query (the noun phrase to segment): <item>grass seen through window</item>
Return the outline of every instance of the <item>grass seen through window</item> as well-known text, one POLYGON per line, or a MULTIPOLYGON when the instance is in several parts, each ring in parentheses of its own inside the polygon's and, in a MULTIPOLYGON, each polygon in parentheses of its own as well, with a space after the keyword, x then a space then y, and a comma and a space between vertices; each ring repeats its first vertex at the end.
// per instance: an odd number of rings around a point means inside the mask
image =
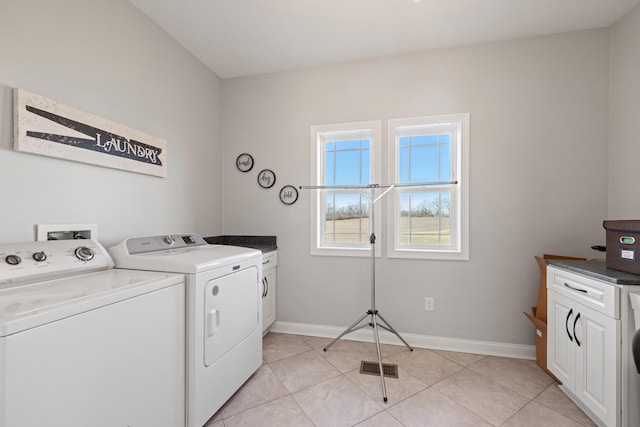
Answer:
MULTIPOLYGON (((446 246, 451 244, 451 239, 448 216, 422 216, 418 217, 414 216, 402 215, 400 223, 400 236, 402 245, 437 245, 446 246)), ((336 243, 369 243, 369 218, 350 218, 352 219, 326 220, 326 233, 325 238, 327 242, 336 243)))

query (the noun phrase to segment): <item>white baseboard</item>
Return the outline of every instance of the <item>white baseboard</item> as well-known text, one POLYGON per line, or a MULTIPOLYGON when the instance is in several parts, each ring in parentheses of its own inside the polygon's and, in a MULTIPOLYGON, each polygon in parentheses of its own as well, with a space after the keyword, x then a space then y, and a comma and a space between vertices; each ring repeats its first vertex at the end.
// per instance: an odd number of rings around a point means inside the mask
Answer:
MULTIPOLYGON (((399 332, 403 339, 409 343, 412 347, 439 350, 497 356, 533 360, 537 359, 535 346, 528 345, 461 339, 414 334, 399 332)), ((271 332, 283 333, 330 338, 335 338, 346 329, 333 326, 310 324, 276 321, 270 328, 271 332)), ((348 334, 343 338, 357 341, 370 342, 374 341, 372 329, 367 327, 348 334)), ((382 329, 379 333, 380 342, 384 344, 402 344, 394 334, 382 329)))

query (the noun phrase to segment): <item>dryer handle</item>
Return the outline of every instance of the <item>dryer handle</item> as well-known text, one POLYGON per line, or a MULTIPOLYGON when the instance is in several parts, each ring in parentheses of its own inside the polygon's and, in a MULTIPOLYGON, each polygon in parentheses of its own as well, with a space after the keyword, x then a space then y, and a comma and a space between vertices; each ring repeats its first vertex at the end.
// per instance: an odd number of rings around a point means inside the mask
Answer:
POLYGON ((207 317, 207 336, 211 336, 217 333, 219 327, 220 317, 220 310, 213 309, 208 312, 207 317))

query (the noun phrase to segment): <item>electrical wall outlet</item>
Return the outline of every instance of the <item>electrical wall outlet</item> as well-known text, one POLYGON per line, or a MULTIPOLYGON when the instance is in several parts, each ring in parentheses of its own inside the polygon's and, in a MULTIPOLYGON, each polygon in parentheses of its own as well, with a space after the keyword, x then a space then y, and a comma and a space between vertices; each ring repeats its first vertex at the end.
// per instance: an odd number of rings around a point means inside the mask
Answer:
POLYGON ((435 309, 435 301, 434 297, 425 297, 425 311, 434 311, 435 309))

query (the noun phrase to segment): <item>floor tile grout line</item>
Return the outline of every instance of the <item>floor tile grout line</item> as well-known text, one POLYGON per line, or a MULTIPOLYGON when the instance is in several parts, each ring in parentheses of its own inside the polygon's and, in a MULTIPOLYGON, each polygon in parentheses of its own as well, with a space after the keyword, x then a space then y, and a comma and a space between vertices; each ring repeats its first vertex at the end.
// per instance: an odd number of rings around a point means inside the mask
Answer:
MULTIPOLYGON (((227 403, 231 401, 235 395, 235 392, 229 399, 215 414, 219 413, 221 419, 227 419, 242 413, 259 407, 285 397, 293 395, 282 382, 273 369, 270 364, 263 359, 261 367, 266 364, 275 377, 280 383, 287 392, 287 394, 281 396, 275 397, 269 400, 253 406, 248 407, 239 412, 233 414, 226 417, 222 415, 222 411, 227 403)), ((246 385, 249 383, 257 372, 257 371, 251 376, 245 382, 236 392, 237 393, 246 385)))
MULTIPOLYGON (((532 403, 540 405, 562 417, 582 425, 588 426, 561 413, 541 403, 536 401, 536 398, 542 394, 549 387, 557 385, 555 381, 544 388, 533 397, 528 397, 506 385, 495 381, 490 376, 468 369, 471 372, 482 376, 486 380, 498 386, 503 387, 527 400, 525 404, 523 405, 501 424, 499 425, 505 425, 510 419, 514 417, 527 406, 532 403)), ((452 399, 455 402, 484 420, 491 424, 491 421, 486 419, 482 415, 475 413, 472 409, 467 407, 460 402, 452 399)), ((437 384, 442 381, 447 380, 445 379, 462 372, 460 371, 450 375, 433 384, 432 386, 437 384)))
MULTIPOLYGON (((366 395, 372 400, 379 404, 379 403, 366 393, 366 390, 362 389, 359 385, 350 379, 346 374, 359 370, 359 368, 355 368, 345 372, 342 372, 325 357, 319 352, 321 351, 325 352, 323 348, 322 350, 316 350, 316 352, 335 368, 343 376, 353 384, 366 395)), ((410 372, 406 371, 411 375, 417 380, 426 385, 427 387, 389 406, 385 406, 381 405, 384 411, 397 404, 413 396, 423 390, 425 390, 431 386, 418 378, 410 372)), ((383 359, 383 362, 392 362, 387 359, 383 359)), ((381 394, 381 400, 383 398, 381 394)))
MULTIPOLYGON (((314 384, 309 385, 299 390, 292 392, 287 389, 289 395, 297 402, 294 394, 318 385, 335 379, 341 376, 352 384, 365 395, 379 406, 381 410, 372 416, 378 415, 382 412, 386 412, 395 419, 388 411, 391 407, 404 401, 429 388, 431 386, 407 371, 411 375, 427 387, 411 394, 389 406, 378 401, 366 393, 366 391, 348 377, 348 374, 358 370, 358 368, 356 368, 343 372, 322 354, 325 353, 324 347, 317 349, 310 346, 309 343, 305 343, 314 351, 335 369, 339 373, 337 375, 314 384)), ((271 369, 271 363, 278 362, 309 352, 310 351, 306 351, 288 356, 284 358, 275 360, 267 363, 271 369)), ((306 417, 309 418, 309 415, 301 408, 306 417)), ((282 384, 282 380, 274 373, 282 384)), ((365 421, 361 419, 358 423, 365 421)), ((372 353, 371 351, 367 350, 367 352, 372 353)), ((379 399, 382 400, 382 395, 379 399)), ((339 353, 339 350, 335 351, 339 353)), ((397 352, 393 354, 400 353, 397 352)))
POLYGON ((302 354, 308 353, 312 351, 314 351, 314 349, 310 348, 307 350, 301 351, 301 352, 289 355, 279 359, 270 360, 268 361, 263 359, 264 364, 265 363, 270 363, 268 364, 284 361, 293 358, 302 354))
MULTIPOLYGON (((526 403, 523 405, 501 424, 499 425, 504 425, 506 422, 517 414, 528 405, 539 395, 546 389, 546 387, 540 392, 532 398, 524 395, 516 390, 504 384, 498 382, 492 379, 492 377, 465 367, 463 370, 459 371, 448 376, 433 384, 432 386, 437 384, 447 379, 448 378, 458 374, 464 370, 481 376, 485 380, 497 386, 505 388, 511 392, 516 394, 524 399, 526 399, 526 403)), ((480 414, 478 414, 470 408, 460 402, 456 400, 452 399, 455 402, 466 409, 487 422, 493 425, 491 421, 487 419, 480 414)))
MULTIPOLYGON (((561 413, 539 401, 536 400, 539 396, 543 394, 548 388, 553 387, 559 387, 560 383, 559 385, 554 379, 554 381, 537 394, 534 398, 532 398, 530 402, 534 402, 542 406, 547 409, 556 413, 581 425, 588 426, 595 426, 596 424, 585 414, 585 415, 591 424, 585 424, 582 422, 574 419, 566 415, 561 413)), ((578 406, 578 409, 582 410, 578 406)))
MULTIPOLYGON (((553 383, 546 387, 535 396, 531 397, 526 396, 506 385, 495 381, 489 375, 469 369, 473 365, 490 356, 484 356, 480 359, 466 366, 464 366, 442 355, 438 355, 452 362, 461 367, 459 371, 454 372, 442 378, 430 385, 419 379, 410 369, 402 368, 422 382, 427 385, 427 388, 417 392, 402 400, 403 401, 425 390, 434 386, 439 383, 466 370, 469 372, 479 375, 485 380, 497 386, 502 387, 526 399, 526 403, 519 408, 507 419, 501 425, 505 423, 533 401, 553 383)), ((434 391, 435 391, 441 394, 476 416, 493 425, 493 423, 480 414, 477 413, 472 409, 466 406, 460 402, 445 395, 434 387, 434 391)), ((559 413, 551 408, 547 408, 564 417, 580 424, 578 421, 574 420, 567 416, 559 413)))
MULTIPOLYGON (((315 348, 312 344, 306 341, 303 336, 291 335, 296 338, 308 348, 303 351, 277 359, 266 361, 263 356, 263 364, 266 364, 286 391, 287 394, 272 399, 259 405, 248 408, 229 417, 223 417, 220 412, 220 420, 224 426, 224 420, 283 398, 289 396, 295 400, 297 406, 311 423, 315 425, 295 398, 294 394, 310 387, 315 386, 342 376, 381 407, 381 410, 367 419, 369 419, 385 412, 401 425, 402 423, 394 417, 389 410, 398 404, 405 401, 443 381, 465 370, 481 376, 486 380, 493 384, 507 389, 521 396, 527 400, 525 404, 521 407, 501 424, 502 425, 508 422, 530 404, 535 403, 556 414, 563 418, 583 425, 587 425, 539 402, 535 400, 549 388, 557 385, 554 381, 547 385, 533 397, 526 396, 506 385, 496 381, 492 377, 486 373, 476 371, 470 368, 490 356, 488 355, 479 355, 481 358, 465 365, 432 349, 422 349, 424 350, 431 351, 443 358, 461 367, 460 370, 445 377, 440 379, 433 384, 429 384, 417 377, 409 369, 403 368, 398 364, 399 368, 403 369, 413 376, 426 387, 388 406, 379 402, 370 395, 347 375, 358 369, 356 368, 343 372, 326 357, 324 347, 315 348), (314 351, 318 354, 338 372, 336 376, 308 386, 302 389, 291 392, 289 390, 275 372, 271 364, 309 352, 314 351)), ((456 400, 443 395, 471 413, 491 424, 491 422, 456 400)), ((363 344, 364 350, 368 353, 372 353, 366 346, 367 343, 350 340, 344 340, 363 344)), ((403 349, 386 355, 389 357, 400 353, 405 350, 403 349)), ((393 362, 386 358, 384 360, 388 362, 393 362)), ((438 389, 433 390, 442 394, 438 389)), ((361 420, 357 423, 361 423, 366 420, 361 420)), ((391 346, 394 344, 387 344, 391 346)))
POLYGON ((336 369, 338 373, 338 374, 330 378, 325 379, 320 381, 313 384, 308 385, 300 389, 293 392, 291 392, 273 370, 269 364, 269 366, 273 372, 276 377, 287 391, 289 395, 293 395, 294 394, 310 388, 323 383, 334 379, 340 376, 344 376, 345 374, 336 369))
POLYGON ((305 410, 300 405, 298 401, 293 394, 294 393, 289 393, 288 397, 289 396, 292 398, 296 405, 313 426, 317 426, 309 416, 305 410))
MULTIPOLYGON (((386 403, 384 401, 382 404, 369 395, 365 390, 356 383, 349 378, 346 374, 358 370, 357 368, 343 374, 347 379, 366 395, 372 400, 379 404, 383 409, 385 411, 390 408, 408 399, 425 390, 430 387, 430 386, 423 381, 417 378, 416 379, 422 383, 426 385, 426 387, 416 392, 411 394, 405 398, 402 399, 390 405, 389 399, 386 403)), ((384 399, 383 398, 382 393, 380 396, 380 400, 384 399)))

